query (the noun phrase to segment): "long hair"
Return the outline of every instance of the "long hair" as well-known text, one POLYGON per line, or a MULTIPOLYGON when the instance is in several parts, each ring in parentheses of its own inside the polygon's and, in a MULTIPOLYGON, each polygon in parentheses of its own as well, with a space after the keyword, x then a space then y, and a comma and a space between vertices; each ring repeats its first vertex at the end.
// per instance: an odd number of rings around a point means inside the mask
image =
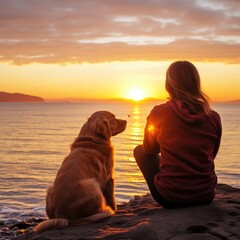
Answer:
POLYGON ((166 75, 166 80, 165 87, 170 96, 170 99, 176 99, 181 101, 185 107, 187 107, 191 113, 195 114, 203 110, 206 114, 209 114, 210 110, 209 102, 209 98, 206 94, 202 92, 200 82, 200 77, 198 71, 195 66, 191 63, 187 61, 178 61, 171 64, 168 69, 166 75))

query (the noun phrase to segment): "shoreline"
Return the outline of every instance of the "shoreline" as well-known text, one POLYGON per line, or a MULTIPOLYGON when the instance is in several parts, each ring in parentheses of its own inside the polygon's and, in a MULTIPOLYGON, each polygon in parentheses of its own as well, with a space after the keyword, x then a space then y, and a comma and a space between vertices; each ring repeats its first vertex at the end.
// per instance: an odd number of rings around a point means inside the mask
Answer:
POLYGON ((119 204, 117 212, 112 216, 100 222, 82 225, 77 227, 68 227, 61 230, 51 230, 38 234, 33 231, 34 226, 45 219, 37 218, 26 219, 16 224, 6 225, 0 222, 0 239, 14 239, 23 240, 27 239, 31 240, 42 239, 56 240, 67 239, 144 239, 152 240, 163 239, 179 240, 198 239, 198 240, 219 239, 223 240, 226 239, 234 240, 239 239, 240 233, 240 188, 236 188, 225 184, 217 184, 217 194, 214 200, 211 204, 177 209, 165 209, 154 201, 150 195, 136 196, 127 203, 119 204))

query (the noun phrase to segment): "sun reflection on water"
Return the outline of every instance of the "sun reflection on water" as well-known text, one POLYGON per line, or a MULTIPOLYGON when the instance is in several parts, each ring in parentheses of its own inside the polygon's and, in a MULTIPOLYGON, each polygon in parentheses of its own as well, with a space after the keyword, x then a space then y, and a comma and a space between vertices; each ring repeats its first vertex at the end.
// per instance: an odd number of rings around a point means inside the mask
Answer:
POLYGON ((129 186, 127 191, 129 196, 140 195, 145 194, 148 190, 147 186, 143 177, 137 165, 133 156, 133 151, 136 146, 142 143, 145 121, 146 117, 146 113, 141 111, 141 106, 135 105, 132 110, 132 112, 128 120, 128 126, 124 134, 126 134, 128 140, 126 146, 127 151, 126 152, 126 156, 116 163, 116 167, 117 166, 115 178, 116 182, 116 197, 118 202, 126 201, 126 199, 122 198, 122 193, 126 191, 126 186, 129 186))

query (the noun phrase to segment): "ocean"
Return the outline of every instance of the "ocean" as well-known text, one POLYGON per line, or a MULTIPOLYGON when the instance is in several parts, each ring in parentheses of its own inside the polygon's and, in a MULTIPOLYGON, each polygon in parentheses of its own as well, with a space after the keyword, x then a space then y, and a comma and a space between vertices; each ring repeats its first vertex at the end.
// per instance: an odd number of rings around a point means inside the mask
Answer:
MULTIPOLYGON (((46 190, 53 182, 56 174, 65 156, 69 153, 70 145, 78 134, 81 127, 92 113, 99 110, 107 110, 113 112, 117 118, 127 119, 128 123, 125 132, 113 137, 112 142, 115 151, 115 192, 117 203, 126 202, 135 195, 142 195, 148 192, 147 186, 136 164, 132 154, 134 147, 142 142, 143 134, 143 130, 146 122, 146 118, 150 111, 157 103, 144 103, 139 104, 135 103, 0 103, 0 212, 0 221, 8 223, 34 217, 46 217, 45 212, 45 202, 46 190)), ((239 139, 240 133, 240 104, 216 104, 211 107, 218 112, 221 116, 223 128, 223 133, 221 145, 219 152, 215 161, 215 166, 218 177, 218 182, 233 185, 231 186, 240 187, 240 143, 239 139)))

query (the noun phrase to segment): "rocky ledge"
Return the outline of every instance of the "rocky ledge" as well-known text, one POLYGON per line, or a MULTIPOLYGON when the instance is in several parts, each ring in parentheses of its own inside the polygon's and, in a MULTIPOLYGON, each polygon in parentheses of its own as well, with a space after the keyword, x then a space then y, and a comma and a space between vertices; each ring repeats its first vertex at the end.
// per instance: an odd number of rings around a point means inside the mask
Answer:
POLYGON ((2 225, 0 229, 0 237, 2 233, 2 239, 34 240, 38 239, 45 240, 60 240, 111 239, 142 240, 146 239, 151 240, 164 239, 179 240, 188 240, 192 239, 201 240, 235 240, 240 239, 240 189, 234 188, 228 185, 219 184, 217 187, 217 195, 215 199, 211 204, 207 205, 191 207, 179 209, 165 209, 156 203, 149 194, 142 196, 136 196, 127 203, 118 205, 118 210, 115 215, 100 222, 74 227, 70 227, 60 230, 52 230, 39 234, 33 231, 33 227, 42 219, 32 219, 10 226, 6 226, 2 225), (11 238, 11 231, 13 231, 17 237, 11 238))

